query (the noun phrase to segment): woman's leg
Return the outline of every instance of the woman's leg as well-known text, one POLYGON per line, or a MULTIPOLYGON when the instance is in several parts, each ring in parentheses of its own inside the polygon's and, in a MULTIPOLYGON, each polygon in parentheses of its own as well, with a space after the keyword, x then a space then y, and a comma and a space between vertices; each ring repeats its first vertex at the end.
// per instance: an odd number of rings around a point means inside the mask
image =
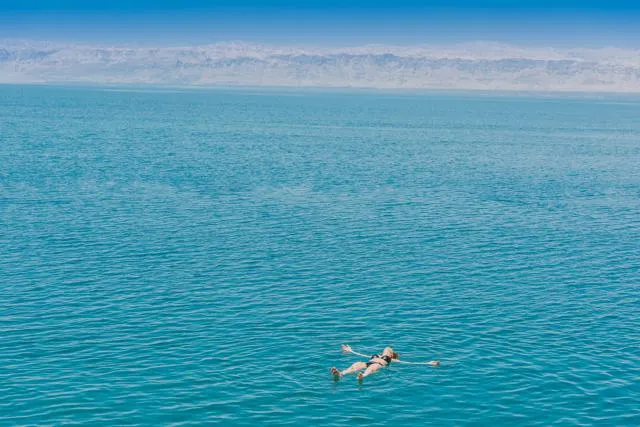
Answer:
POLYGON ((363 372, 365 373, 361 373, 358 375, 358 379, 362 380, 363 379, 367 376, 372 374, 376 372, 383 367, 381 365, 377 363, 373 363, 363 372))
POLYGON ((367 368, 366 363, 364 362, 357 362, 353 364, 348 368, 340 372, 335 367, 331 369, 331 372, 336 376, 342 376, 356 372, 367 368))

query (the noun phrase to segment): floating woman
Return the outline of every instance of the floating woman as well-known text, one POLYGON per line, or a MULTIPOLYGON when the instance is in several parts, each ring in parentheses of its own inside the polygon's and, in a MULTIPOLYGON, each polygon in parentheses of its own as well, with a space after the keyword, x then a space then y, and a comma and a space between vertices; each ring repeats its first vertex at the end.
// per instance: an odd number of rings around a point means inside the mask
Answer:
MULTIPOLYGON (((331 372, 337 380, 338 379, 352 373, 358 372, 358 380, 362 381, 366 377, 376 372, 382 368, 389 366, 392 362, 407 363, 412 363, 399 360, 399 354, 394 351, 391 347, 386 347, 382 353, 372 355, 367 362, 357 362, 353 364, 348 368, 340 372, 336 367, 331 368, 331 372)), ((342 345, 342 351, 345 353, 351 353, 359 356, 370 357, 363 354, 353 351, 349 345, 342 345)), ((424 364, 434 366, 439 366, 440 362, 436 360, 435 361, 414 363, 412 364, 424 364)))

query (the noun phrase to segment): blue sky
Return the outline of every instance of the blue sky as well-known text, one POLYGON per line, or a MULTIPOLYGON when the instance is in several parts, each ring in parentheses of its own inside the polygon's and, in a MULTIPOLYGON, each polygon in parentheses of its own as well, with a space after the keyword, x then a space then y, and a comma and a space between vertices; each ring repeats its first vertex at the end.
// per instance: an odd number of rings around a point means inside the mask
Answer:
POLYGON ((393 1, 283 0, 259 1, 237 0, 208 1, 202 0, 84 0, 28 0, 0 1, 0 38, 27 38, 45 40, 140 44, 189 44, 233 40, 286 44, 351 45, 367 43, 396 43, 400 44, 445 43, 486 40, 528 45, 640 47, 640 1, 634 2, 616 0, 604 1, 539 0, 433 1, 399 0, 393 1))

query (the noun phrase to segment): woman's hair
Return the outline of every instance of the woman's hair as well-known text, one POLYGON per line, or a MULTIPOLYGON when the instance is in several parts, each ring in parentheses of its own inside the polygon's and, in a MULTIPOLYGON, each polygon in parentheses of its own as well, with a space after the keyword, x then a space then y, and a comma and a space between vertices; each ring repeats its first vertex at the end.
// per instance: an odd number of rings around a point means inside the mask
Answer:
POLYGON ((392 352, 392 359, 399 359, 399 354, 396 352, 392 352))

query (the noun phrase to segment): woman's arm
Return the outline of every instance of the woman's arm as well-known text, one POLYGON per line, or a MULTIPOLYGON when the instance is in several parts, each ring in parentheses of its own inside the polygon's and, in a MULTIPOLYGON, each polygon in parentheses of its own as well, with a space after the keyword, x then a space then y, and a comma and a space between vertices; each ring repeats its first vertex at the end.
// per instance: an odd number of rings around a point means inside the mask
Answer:
POLYGON ((410 364, 417 365, 424 365, 439 366, 440 364, 440 362, 436 360, 435 361, 425 362, 410 362, 397 359, 394 359, 393 362, 396 363, 410 364))
POLYGON ((369 358, 370 356, 371 355, 366 355, 361 353, 355 352, 349 345, 345 344, 341 346, 343 352, 346 353, 350 353, 363 357, 369 358))

